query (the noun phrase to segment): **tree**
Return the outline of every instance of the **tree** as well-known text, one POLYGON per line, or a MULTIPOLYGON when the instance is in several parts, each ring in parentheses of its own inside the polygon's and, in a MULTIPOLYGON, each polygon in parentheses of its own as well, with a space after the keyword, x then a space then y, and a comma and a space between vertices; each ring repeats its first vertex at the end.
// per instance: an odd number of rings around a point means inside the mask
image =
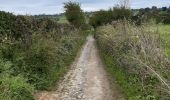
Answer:
POLYGON ((106 10, 101 10, 96 12, 90 17, 89 24, 93 26, 95 28, 98 26, 100 26, 104 24, 111 23, 113 22, 111 21, 114 21, 126 19, 130 19, 131 17, 131 10, 129 9, 127 9, 123 7, 115 7, 112 9, 108 10, 104 11, 106 10))
POLYGON ((166 11, 167 9, 167 7, 162 7, 162 11, 166 11))
POLYGON ((111 23, 113 18, 113 12, 111 8, 110 10, 106 11, 105 10, 101 10, 96 12, 90 17, 89 24, 93 26, 95 28, 98 26, 100 26, 104 24, 111 23))
POLYGON ((80 9, 80 4, 75 2, 70 2, 72 1, 65 3, 65 7, 64 5, 65 10, 65 14, 67 19, 71 24, 77 28, 80 28, 80 26, 84 25, 86 21, 85 22, 85 17, 83 12, 81 8, 80 9))
POLYGON ((152 10, 155 11, 158 9, 157 6, 152 6, 152 10))

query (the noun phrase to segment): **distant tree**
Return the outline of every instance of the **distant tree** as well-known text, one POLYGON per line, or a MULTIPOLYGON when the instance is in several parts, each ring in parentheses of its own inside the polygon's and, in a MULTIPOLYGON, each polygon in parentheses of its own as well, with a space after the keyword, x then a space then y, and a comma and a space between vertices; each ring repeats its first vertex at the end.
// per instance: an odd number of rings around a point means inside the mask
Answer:
POLYGON ((149 12, 150 10, 150 8, 148 6, 146 9, 145 7, 145 12, 149 12))
POLYGON ((169 14, 170 12, 170 6, 167 11, 169 14))
POLYGON ((131 10, 129 9, 124 8, 114 7, 113 10, 114 20, 118 20, 122 19, 126 18, 124 19, 129 19, 131 16, 131 10))
POLYGON ((65 7, 64 5, 65 10, 65 14, 67 19, 71 24, 77 28, 80 28, 80 26, 85 24, 86 21, 85 18, 84 14, 81 8, 79 3, 73 2, 70 1, 70 2, 65 3, 65 7))
POLYGON ((113 7, 115 8, 106 11, 102 10, 99 11, 94 13, 90 18, 90 22, 89 20, 90 25, 91 25, 95 28, 98 26, 105 24, 110 23, 113 21, 115 21, 125 19, 129 19, 131 16, 131 11, 132 10, 121 7, 113 7))
POLYGON ((157 7, 156 6, 152 6, 152 10, 155 11, 157 10, 157 7))
POLYGON ((162 11, 166 11, 167 9, 167 7, 162 7, 162 11))
POLYGON ((98 26, 109 23, 111 23, 111 22, 113 18, 113 14, 112 10, 107 11, 101 10, 96 12, 95 12, 93 16, 90 17, 89 24, 93 26, 95 28, 98 26))

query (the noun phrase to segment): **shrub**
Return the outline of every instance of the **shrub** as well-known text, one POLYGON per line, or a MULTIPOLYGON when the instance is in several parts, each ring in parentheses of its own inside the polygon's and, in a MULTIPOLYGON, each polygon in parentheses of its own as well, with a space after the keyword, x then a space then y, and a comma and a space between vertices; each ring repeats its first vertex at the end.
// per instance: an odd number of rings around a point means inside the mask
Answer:
POLYGON ((12 73, 12 70, 11 70, 13 63, 12 62, 3 60, 0 58, 0 76, 3 74, 9 73, 8 74, 12 73))
POLYGON ((1 11, 0 12, 0 38, 1 36, 0 41, 1 41, 5 39, 11 38, 11 37, 14 33, 13 32, 15 28, 12 26, 14 26, 15 18, 16 18, 15 15, 11 14, 12 13, 8 13, 1 11))
POLYGON ((2 77, 1 76, 0 85, 0 99, 3 100, 34 100, 34 98, 32 94, 34 89, 33 86, 32 86, 25 81, 28 81, 24 78, 20 76, 13 77, 6 75, 2 77))
POLYGON ((107 11, 102 10, 94 13, 90 19, 89 24, 93 26, 95 29, 98 25, 99 26, 109 23, 112 23, 112 21, 116 21, 124 19, 130 19, 131 17, 131 10, 129 9, 127 9, 123 7, 114 7, 114 8, 107 11))
POLYGON ((72 61, 73 61, 78 49, 81 46, 84 39, 83 35, 79 35, 78 36, 79 32, 72 32, 74 33, 70 33, 64 36, 64 33, 63 36, 59 39, 55 38, 57 37, 51 38, 50 36, 54 33, 50 33, 47 35, 37 34, 32 37, 33 38, 32 43, 30 47, 27 51, 23 52, 22 52, 16 56, 15 55, 14 66, 12 69, 13 69, 15 73, 12 74, 17 75, 21 74, 25 76, 24 77, 28 78, 28 81, 29 83, 34 85, 36 89, 47 89, 56 83, 59 79, 65 72, 72 61), (79 39, 74 39, 77 37, 79 39))
POLYGON ((22 69, 18 69, 16 70, 21 70, 21 73, 25 72, 24 73, 28 78, 28 82, 32 84, 38 89, 46 89, 44 88, 49 87, 53 80, 52 80, 55 68, 56 59, 59 59, 57 58, 56 57, 56 45, 54 41, 53 40, 44 38, 45 37, 37 36, 39 37, 34 37, 33 42, 33 43, 30 48, 30 49, 26 51, 25 56, 23 60, 26 61, 23 64, 22 69))
POLYGON ((102 11, 95 12, 92 16, 89 21, 89 24, 93 26, 95 28, 98 26, 100 26, 104 24, 111 23, 111 22, 113 19, 113 11, 111 10, 107 11, 101 10, 102 11))

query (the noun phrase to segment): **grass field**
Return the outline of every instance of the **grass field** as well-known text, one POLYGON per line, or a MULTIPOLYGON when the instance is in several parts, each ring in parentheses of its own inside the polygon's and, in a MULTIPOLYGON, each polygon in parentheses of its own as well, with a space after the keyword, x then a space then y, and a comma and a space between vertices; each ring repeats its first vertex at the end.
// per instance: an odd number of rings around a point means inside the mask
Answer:
POLYGON ((161 39, 163 40, 163 44, 165 48, 166 53, 170 58, 170 25, 159 25, 158 30, 160 33, 161 39))
POLYGON ((68 22, 65 16, 63 15, 64 16, 60 16, 59 19, 58 23, 68 23, 68 22))
POLYGON ((154 25, 153 30, 156 31, 158 30, 159 35, 160 33, 160 39, 161 37, 162 44, 165 49, 165 54, 169 56, 170 58, 170 25, 167 25, 162 24, 158 25, 154 25))

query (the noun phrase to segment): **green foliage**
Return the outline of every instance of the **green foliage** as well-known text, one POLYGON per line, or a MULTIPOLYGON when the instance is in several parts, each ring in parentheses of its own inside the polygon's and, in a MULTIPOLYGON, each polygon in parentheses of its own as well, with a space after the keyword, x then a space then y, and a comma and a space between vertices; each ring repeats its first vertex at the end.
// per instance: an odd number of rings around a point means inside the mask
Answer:
POLYGON ((1 36, 0 40, 1 42, 3 38, 6 38, 10 36, 10 35, 14 35, 13 30, 14 32, 14 27, 11 27, 15 25, 14 24, 16 18, 13 14, 0 11, 0 38, 1 36))
POLYGON ((32 94, 33 94, 34 90, 34 89, 33 85, 30 85, 24 77, 20 75, 18 76, 11 76, 12 73, 14 73, 12 69, 12 68, 14 64, 12 62, 3 60, 0 60, 0 79, 1 77, 0 84, 0 99, 3 100, 34 100, 34 98, 32 94))
POLYGON ((82 25, 85 24, 86 21, 85 18, 84 14, 81 8, 80 9, 80 4, 78 3, 73 2, 72 2, 65 3, 65 7, 64 5, 65 10, 65 14, 68 21, 77 28, 78 28, 82 25))
POLYGON ((0 77, 2 74, 11 73, 11 70, 9 69, 11 69, 13 64, 9 61, 7 61, 0 59, 0 77))
POLYGON ((131 17, 131 13, 130 9, 127 9, 118 7, 114 7, 114 8, 107 11, 102 10, 100 11, 95 12, 90 19, 89 24, 93 26, 95 29, 98 25, 99 26, 109 23, 113 23, 111 22, 114 21, 125 19, 129 19, 131 17))
POLYGON ((0 99, 3 100, 34 100, 34 98, 32 94, 34 89, 32 85, 31 85, 26 82, 28 80, 24 80, 26 79, 20 76, 14 77, 12 77, 7 75, 2 77, 1 76, 0 85, 0 99))
POLYGON ((138 11, 133 10, 134 14, 132 18, 132 20, 136 22, 136 24, 141 25, 143 23, 147 22, 151 20, 155 20, 157 24, 158 23, 170 24, 170 15, 169 11, 170 7, 168 10, 164 10, 165 8, 166 7, 161 8, 157 9, 159 8, 153 6, 152 8, 147 8, 143 9, 143 8, 136 10, 138 11))
POLYGON ((59 16, 58 24, 59 23, 69 23, 65 15, 61 15, 63 16, 59 16))
POLYGON ((114 7, 113 10, 113 19, 116 20, 126 19, 130 19, 132 14, 131 15, 131 10, 129 9, 123 8, 125 7, 119 7, 121 8, 117 7, 114 7))
POLYGON ((137 96, 129 98, 129 100, 157 100, 155 96, 148 95, 147 97, 137 96))
POLYGON ((14 49, 13 45, 7 44, 2 44, 1 46, 0 53, 2 58, 5 59, 12 60, 14 57, 14 49))
POLYGON ((162 44, 165 49, 165 54, 170 57, 170 38, 169 40, 170 36, 170 25, 167 25, 162 24, 158 25, 152 25, 151 29, 148 29, 154 31, 154 30, 158 30, 160 34, 160 37, 162 41, 162 44))
POLYGON ((16 16, 9 13, 0 12, 0 34, 0 50, 0 79, 1 77, 0 84, 0 99, 5 100, 34 100, 33 96, 34 88, 40 90, 46 90, 55 85, 59 80, 66 73, 69 68, 70 64, 73 62, 76 55, 79 49, 85 40, 86 34, 84 34, 84 31, 74 30, 74 28, 67 24, 59 24, 51 19, 47 18, 41 18, 37 19, 32 16, 16 16))
POLYGON ((15 22, 14 29, 15 27, 14 32, 14 36, 11 36, 16 38, 14 39, 22 39, 24 41, 25 38, 26 40, 26 36, 31 35, 31 29, 30 31, 31 27, 31 23, 28 18, 27 18, 24 16, 17 16, 15 22))
POLYGON ((33 40, 33 44, 31 45, 30 49, 26 51, 25 56, 23 60, 24 60, 26 65, 21 68, 16 69, 16 70, 20 70, 22 72, 28 77, 28 82, 32 84, 38 89, 43 89, 48 87, 51 82, 54 72, 53 71, 55 66, 56 60, 57 59, 55 55, 56 55, 56 51, 55 46, 56 46, 54 42, 55 41, 53 41, 49 39, 47 40, 42 37, 35 38, 37 39, 33 40), (42 40, 37 40, 40 39, 42 40))
POLYGON ((113 15, 112 17, 113 13, 112 15, 113 12, 110 10, 111 11, 106 11, 102 10, 97 12, 90 18, 89 23, 89 24, 96 28, 98 26, 109 23, 112 21, 113 15))

